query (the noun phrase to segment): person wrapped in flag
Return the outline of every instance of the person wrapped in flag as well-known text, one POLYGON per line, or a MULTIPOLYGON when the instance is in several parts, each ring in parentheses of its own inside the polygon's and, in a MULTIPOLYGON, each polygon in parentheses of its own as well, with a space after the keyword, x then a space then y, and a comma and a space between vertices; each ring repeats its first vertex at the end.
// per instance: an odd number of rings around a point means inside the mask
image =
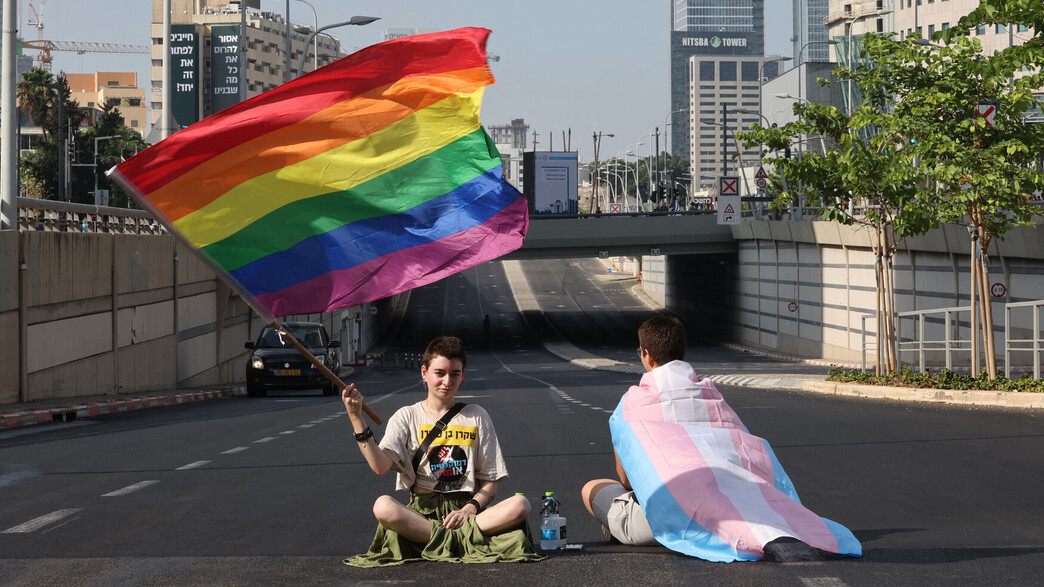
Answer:
POLYGON ((581 491, 584 504, 612 538, 630 545, 662 545, 678 552, 716 562, 762 559, 765 545, 780 537, 793 537, 813 547, 834 553, 861 556, 861 545, 850 530, 807 509, 800 502, 796 490, 766 440, 751 434, 709 379, 698 380, 690 364, 683 362, 687 341, 685 328, 677 318, 658 316, 645 321, 638 330, 640 359, 646 371, 640 382, 625 393, 609 420, 619 480, 599 479, 588 482, 581 491))

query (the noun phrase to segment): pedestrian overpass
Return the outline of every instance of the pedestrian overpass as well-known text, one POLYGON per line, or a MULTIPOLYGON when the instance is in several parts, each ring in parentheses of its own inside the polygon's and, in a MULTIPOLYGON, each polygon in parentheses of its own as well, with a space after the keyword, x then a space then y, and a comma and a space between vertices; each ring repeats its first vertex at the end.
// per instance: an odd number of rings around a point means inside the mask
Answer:
POLYGON ((738 249, 729 225, 718 225, 715 212, 673 212, 669 213, 649 213, 554 216, 532 215, 528 231, 523 247, 503 257, 509 259, 599 257, 733 253, 738 249))

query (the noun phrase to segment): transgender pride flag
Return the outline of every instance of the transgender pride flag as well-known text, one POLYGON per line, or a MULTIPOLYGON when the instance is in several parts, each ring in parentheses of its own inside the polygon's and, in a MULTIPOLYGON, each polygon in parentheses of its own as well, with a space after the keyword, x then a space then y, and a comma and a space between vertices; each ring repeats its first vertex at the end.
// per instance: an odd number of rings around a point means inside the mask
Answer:
POLYGON ((178 237, 195 248, 267 317, 321 312, 378 299, 435 281, 521 247, 529 223, 525 198, 502 179, 501 158, 478 120, 484 87, 494 82, 485 51, 487 29, 465 28, 447 32, 412 36, 371 46, 284 85, 200 121, 114 168, 109 174, 178 237))
POLYGON ((861 556, 861 544, 846 527, 818 516, 802 505, 791 482, 766 440, 749 434, 741 421, 709 380, 698 381, 689 363, 675 360, 644 374, 640 383, 625 394, 609 421, 614 447, 658 542, 676 551, 716 562, 762 559, 764 546, 779 537, 792 537, 829 552, 861 556))

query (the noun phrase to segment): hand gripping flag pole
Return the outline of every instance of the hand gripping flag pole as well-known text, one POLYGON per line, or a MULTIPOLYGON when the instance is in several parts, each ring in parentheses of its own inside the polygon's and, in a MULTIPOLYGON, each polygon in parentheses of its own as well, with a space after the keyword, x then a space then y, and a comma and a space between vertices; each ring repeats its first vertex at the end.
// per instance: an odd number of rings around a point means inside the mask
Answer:
MULTIPOLYGON (((347 386, 342 380, 321 361, 320 361, 287 330, 282 328, 278 322, 274 320, 270 322, 270 326, 278 332, 313 365, 320 370, 325 377, 336 385, 338 390, 342 390, 347 386)), ((375 412, 363 401, 362 409, 371 419, 375 424, 379 425, 383 424, 382 418, 375 412)))
MULTIPOLYGON (((225 109, 182 130, 110 170, 108 174, 173 234, 206 261, 268 322, 276 325, 275 317, 326 312, 391 296, 433 282, 521 247, 529 224, 526 198, 503 179, 501 157, 479 121, 483 90, 494 81, 485 50, 488 29, 464 28, 444 32, 409 36, 373 45, 265 93, 225 109)), ((296 342, 294 346, 341 388, 345 385, 296 342)))

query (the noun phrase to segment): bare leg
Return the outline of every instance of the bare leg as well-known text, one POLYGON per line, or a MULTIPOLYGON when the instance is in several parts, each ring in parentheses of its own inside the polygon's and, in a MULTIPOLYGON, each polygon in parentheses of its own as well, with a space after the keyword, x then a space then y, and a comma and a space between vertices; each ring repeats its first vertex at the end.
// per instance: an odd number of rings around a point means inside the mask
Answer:
POLYGON ((431 522, 419 513, 406 507, 390 496, 384 495, 377 499, 373 507, 373 513, 382 527, 395 532, 408 540, 418 543, 425 544, 431 539, 431 522))
POLYGON ((596 494, 606 487, 613 485, 620 485, 619 481, 611 479, 597 479, 588 482, 582 489, 581 496, 584 504, 588 512, 595 517, 592 504, 596 494))
POLYGON ((518 527, 523 521, 527 519, 530 511, 530 504, 524 496, 515 495, 485 510, 476 516, 476 523, 480 531, 485 535, 495 535, 518 527))

